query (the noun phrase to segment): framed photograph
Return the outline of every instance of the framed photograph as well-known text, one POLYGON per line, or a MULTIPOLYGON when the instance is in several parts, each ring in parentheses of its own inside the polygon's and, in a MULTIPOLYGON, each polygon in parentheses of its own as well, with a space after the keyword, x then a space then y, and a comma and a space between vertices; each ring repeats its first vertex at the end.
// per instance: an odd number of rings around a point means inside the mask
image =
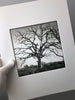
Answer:
POLYGON ((29 75, 31 74, 47 71, 65 67, 64 58, 63 54, 62 49, 61 41, 58 27, 57 21, 51 21, 53 22, 48 22, 34 25, 22 27, 17 28, 13 29, 10 30, 11 39, 12 39, 13 48, 16 60, 17 60, 17 67, 19 76, 29 75))
POLYGON ((8 78, 7 88, 9 100, 28 100, 39 97, 43 96, 57 93, 75 89, 75 47, 72 30, 69 15, 67 3, 67 0, 29 0, 29 2, 2 7, 0 7, 0 52, 5 64, 10 59, 16 59, 16 64, 12 71, 9 73, 8 78))

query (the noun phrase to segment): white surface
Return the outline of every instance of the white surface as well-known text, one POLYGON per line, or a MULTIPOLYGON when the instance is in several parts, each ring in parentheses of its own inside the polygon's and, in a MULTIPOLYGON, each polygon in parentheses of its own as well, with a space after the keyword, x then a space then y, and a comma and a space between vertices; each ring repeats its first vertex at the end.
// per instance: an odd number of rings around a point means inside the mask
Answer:
POLYGON ((12 5, 13 4, 21 3, 33 1, 35 0, 0 0, 0 6, 12 5))
POLYGON ((74 62, 75 56, 75 48, 73 39, 71 26, 68 12, 66 0, 37 0, 37 1, 26 3, 14 5, 6 7, 1 7, 0 10, 0 51, 6 63, 7 59, 14 58, 13 52, 10 35, 9 30, 9 29, 14 28, 31 25, 39 23, 54 21, 56 21, 57 19, 60 34, 62 43, 63 50, 66 66, 65 68, 61 69, 54 70, 28 76, 18 77, 18 75, 16 67, 15 68, 9 77, 8 91, 9 99, 10 100, 26 100, 37 97, 55 93, 61 92, 69 90, 75 89, 75 60, 74 62))

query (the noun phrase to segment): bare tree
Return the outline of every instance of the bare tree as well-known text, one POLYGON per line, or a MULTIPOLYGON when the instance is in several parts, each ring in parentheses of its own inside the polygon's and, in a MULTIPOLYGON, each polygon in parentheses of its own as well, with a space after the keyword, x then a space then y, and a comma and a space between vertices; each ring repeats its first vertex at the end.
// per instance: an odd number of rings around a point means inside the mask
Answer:
POLYGON ((36 60, 37 58, 38 65, 38 69, 42 68, 41 67, 41 59, 44 57, 50 56, 50 54, 53 54, 59 57, 62 57, 63 59, 63 56, 61 52, 62 52, 62 48, 60 38, 57 24, 52 26, 50 23, 44 23, 46 24, 41 24, 30 26, 24 28, 23 27, 24 31, 16 30, 16 33, 17 31, 15 38, 16 36, 17 44, 18 42, 20 46, 16 48, 15 47, 15 52, 17 59, 23 60, 24 63, 25 61, 25 60, 31 57, 35 58, 36 60))

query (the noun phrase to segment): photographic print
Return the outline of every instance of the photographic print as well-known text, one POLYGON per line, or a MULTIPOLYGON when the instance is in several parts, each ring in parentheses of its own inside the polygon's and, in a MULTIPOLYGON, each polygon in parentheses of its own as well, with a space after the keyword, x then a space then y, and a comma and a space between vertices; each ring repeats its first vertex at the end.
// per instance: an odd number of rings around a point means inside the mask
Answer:
POLYGON ((10 33, 13 46, 14 54, 17 62, 17 66, 18 74, 19 76, 23 76, 32 74, 42 72, 48 71, 61 68, 64 68, 65 66, 64 58, 62 48, 60 36, 58 26, 57 21, 53 21, 53 22, 40 23, 40 24, 33 25, 22 27, 11 29, 10 28, 10 33))

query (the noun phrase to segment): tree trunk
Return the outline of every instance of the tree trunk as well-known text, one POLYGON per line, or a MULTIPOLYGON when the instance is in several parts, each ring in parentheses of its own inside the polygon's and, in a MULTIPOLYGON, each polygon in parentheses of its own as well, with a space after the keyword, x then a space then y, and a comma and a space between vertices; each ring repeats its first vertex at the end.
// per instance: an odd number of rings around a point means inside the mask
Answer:
POLYGON ((41 67, 41 59, 42 58, 38 57, 38 67, 39 71, 41 67))

